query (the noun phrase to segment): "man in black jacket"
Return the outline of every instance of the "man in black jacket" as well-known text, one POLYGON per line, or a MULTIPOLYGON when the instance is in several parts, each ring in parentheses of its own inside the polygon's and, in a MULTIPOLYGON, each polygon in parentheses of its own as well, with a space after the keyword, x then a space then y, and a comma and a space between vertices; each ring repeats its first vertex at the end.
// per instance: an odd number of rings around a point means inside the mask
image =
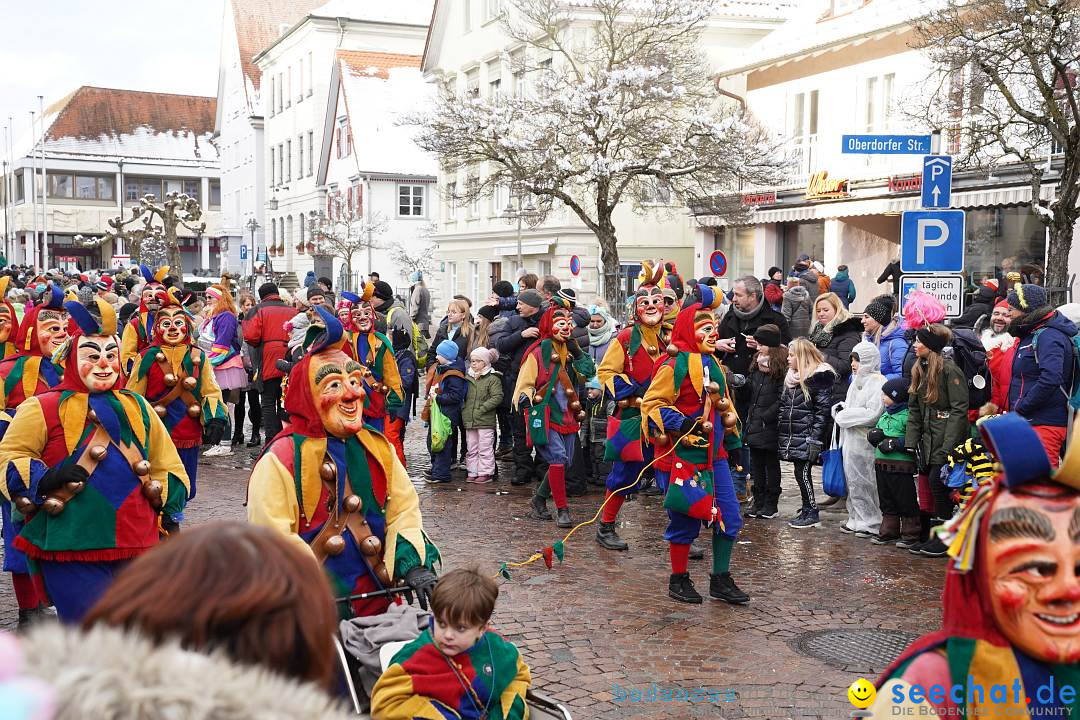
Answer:
MULTIPOLYGON (((526 289, 519 294, 517 308, 518 314, 510 319, 505 334, 498 338, 495 345, 501 356, 510 358, 509 372, 503 376, 504 395, 512 395, 526 350, 538 340, 543 299, 538 291, 526 289)), ((546 471, 546 465, 538 458, 534 461, 532 448, 526 446, 526 429, 523 413, 511 412, 511 423, 514 445, 515 474, 511 481, 512 485, 523 485, 543 478, 546 471)))
MULTIPOLYGON (((732 290, 732 305, 717 328, 720 340, 717 344, 717 350, 724 365, 733 372, 746 376, 751 371, 759 345, 752 335, 763 325, 772 324, 779 328, 783 343, 789 343, 791 339, 787 321, 765 301, 761 282, 756 277, 748 276, 735 280, 732 290)), ((732 474, 739 500, 745 498, 750 461, 748 448, 744 447, 740 451, 731 453, 734 460, 732 474)), ((740 418, 747 418, 751 389, 748 384, 740 387, 733 384, 733 394, 737 412, 740 418)))

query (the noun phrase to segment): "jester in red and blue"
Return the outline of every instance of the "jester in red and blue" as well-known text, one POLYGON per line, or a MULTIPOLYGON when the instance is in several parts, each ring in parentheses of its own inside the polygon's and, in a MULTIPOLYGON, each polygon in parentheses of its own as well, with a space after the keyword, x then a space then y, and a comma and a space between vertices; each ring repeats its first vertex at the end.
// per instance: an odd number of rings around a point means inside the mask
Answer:
POLYGON ((873 717, 904 715, 958 716, 1075 717, 1080 710, 1080 588, 1080 443, 1072 442, 1059 469, 1054 472, 1037 433, 1025 418, 1012 413, 985 420, 979 427, 986 445, 1002 469, 990 482, 980 487, 960 512, 934 531, 947 546, 950 559, 944 586, 942 629, 915 640, 877 681, 876 699, 872 704, 873 717))
POLYGON ((522 720, 528 716, 526 696, 532 676, 515 645, 494 631, 486 630, 472 647, 451 657, 444 654, 433 640, 434 618, 427 630, 396 653, 372 691, 372 716, 385 720, 414 720, 419 717, 434 720, 522 720))
MULTIPOLYGON (((0 408, 12 416, 25 399, 47 391, 60 383, 64 369, 52 362, 52 355, 62 347, 67 336, 67 313, 63 306, 64 295, 58 286, 50 284, 45 289, 41 303, 27 312, 22 323, 14 325, 10 332, 16 353, 0 361, 0 408)), ((11 502, 5 501, 0 504, 3 529, 4 555, 3 571, 10 572, 21 619, 31 623, 33 617, 41 614, 40 609, 51 605, 39 572, 35 572, 24 553, 15 548, 14 542, 24 524, 24 517, 11 502)), ((14 309, 5 301, 10 317, 15 318, 14 309)))
POLYGON ((151 329, 152 343, 139 353, 125 386, 146 398, 164 423, 187 471, 190 490, 188 500, 194 499, 197 491, 197 465, 204 434, 209 445, 217 445, 224 433, 227 410, 213 372, 211 358, 192 341, 193 319, 183 306, 178 291, 174 288, 168 291, 162 304, 154 316, 151 329))
POLYGON ((305 356, 290 371, 284 403, 291 422, 267 446, 251 474, 248 491, 248 517, 251 522, 277 530, 314 555, 328 573, 343 617, 377 615, 390 605, 385 594, 363 599, 349 597, 382 590, 402 580, 416 593, 425 609, 436 579, 434 569, 440 553, 423 532, 418 497, 406 471, 386 437, 365 426, 362 410, 364 394, 364 367, 342 350, 345 340, 341 323, 324 307, 315 308, 325 323, 305 356))
POLYGON ((69 336, 55 357, 65 368, 61 385, 23 401, 0 443, 0 491, 27 519, 14 544, 36 562, 61 620, 77 623, 128 560, 157 545, 160 534, 174 528, 187 500, 187 476, 166 429, 144 397, 123 388, 115 309, 98 297, 89 308, 77 302, 64 303, 70 317, 69 336))
POLYGON ((629 327, 622 329, 610 344, 597 369, 597 378, 603 389, 605 400, 616 402, 616 410, 609 418, 604 460, 612 461, 612 468, 606 480, 606 498, 596 536, 597 542, 603 547, 613 550, 627 550, 628 546, 615 531, 616 521, 626 495, 638 491, 642 471, 653 459, 652 447, 642 442, 640 403, 650 383, 656 366, 663 355, 662 325, 665 314, 665 278, 663 261, 655 263, 643 262, 639 285, 634 296, 635 322, 629 327))
POLYGON ((11 276, 5 275, 0 278, 0 361, 15 354, 17 350, 15 339, 19 325, 19 320, 14 307, 7 297, 11 276))
MULTIPOLYGON (((378 432, 385 432, 387 418, 400 408, 405 398, 392 344, 387 336, 375 330, 376 313, 371 301, 374 291, 374 284, 367 283, 362 296, 346 291, 341 293, 342 299, 349 304, 352 331, 348 333, 345 353, 360 362, 370 373, 365 375, 365 390, 364 421, 378 432)), ((404 455, 402 447, 399 457, 404 455)))
POLYGON ((703 525, 712 528, 713 569, 710 584, 710 597, 736 604, 748 603, 749 597, 736 587, 729 570, 731 553, 743 520, 727 462, 729 448, 740 446, 738 419, 731 401, 723 369, 715 357, 717 322, 713 310, 722 300, 710 287, 702 286, 702 301, 682 309, 675 320, 668 352, 670 357, 658 366, 640 406, 646 427, 642 428, 654 445, 657 486, 662 490, 669 523, 663 537, 669 542, 672 574, 669 583, 669 596, 682 602, 702 603, 688 573, 688 557, 691 544, 703 525))
POLYGON ((169 266, 163 266, 154 271, 144 265, 139 265, 140 270, 145 282, 140 291, 140 302, 138 311, 129 321, 123 330, 121 352, 122 367, 125 375, 129 375, 140 353, 153 343, 154 314, 168 301, 167 289, 163 283, 169 272, 169 266))
POLYGON ((533 495, 531 517, 543 520, 552 520, 546 506, 547 498, 553 497, 556 508, 556 523, 558 527, 572 527, 565 487, 566 467, 572 462, 574 441, 585 415, 575 389, 596 374, 595 364, 590 356, 581 349, 572 337, 574 325, 572 310, 563 298, 554 295, 538 326, 539 338, 524 354, 513 394, 514 410, 525 414, 527 438, 530 446, 535 446, 540 457, 549 464, 548 473, 533 495))

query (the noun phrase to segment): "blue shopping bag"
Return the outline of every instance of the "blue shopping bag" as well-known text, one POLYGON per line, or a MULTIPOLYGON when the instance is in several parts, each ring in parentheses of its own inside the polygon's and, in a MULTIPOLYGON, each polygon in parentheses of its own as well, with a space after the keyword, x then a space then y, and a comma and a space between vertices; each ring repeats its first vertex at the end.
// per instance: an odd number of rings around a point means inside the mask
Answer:
POLYGON ((823 477, 823 488, 826 494, 835 497, 846 497, 847 493, 846 479, 843 466, 842 449, 838 442, 839 428, 834 424, 830 447, 822 453, 823 477))

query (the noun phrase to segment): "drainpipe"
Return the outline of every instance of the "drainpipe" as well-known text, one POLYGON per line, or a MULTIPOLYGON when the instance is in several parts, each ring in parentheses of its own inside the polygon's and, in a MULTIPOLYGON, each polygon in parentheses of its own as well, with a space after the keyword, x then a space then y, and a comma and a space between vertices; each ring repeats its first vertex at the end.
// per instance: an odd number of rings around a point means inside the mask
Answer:
POLYGON ((718 94, 727 97, 736 101, 739 105, 742 113, 745 114, 747 109, 746 100, 740 95, 724 89, 720 87, 721 76, 717 76, 714 80, 714 88, 718 94))
POLYGON ((340 48, 341 47, 346 29, 346 18, 342 17, 335 18, 339 28, 339 37, 337 43, 337 47, 340 48))

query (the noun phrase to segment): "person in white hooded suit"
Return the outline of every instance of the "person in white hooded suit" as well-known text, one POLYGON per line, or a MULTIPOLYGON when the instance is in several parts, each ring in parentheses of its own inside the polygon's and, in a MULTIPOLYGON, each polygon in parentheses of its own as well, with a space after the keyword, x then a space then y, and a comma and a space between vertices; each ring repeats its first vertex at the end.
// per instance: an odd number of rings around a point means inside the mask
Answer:
POLYGON ((862 341, 852 349, 851 358, 853 371, 845 400, 833 407, 834 422, 840 430, 843 464, 848 492, 848 519, 841 529, 865 538, 874 537, 878 532, 882 517, 880 509, 874 470, 874 449, 867 440, 867 432, 874 427, 884 408, 881 391, 886 379, 880 372, 880 353, 873 343, 862 341))

